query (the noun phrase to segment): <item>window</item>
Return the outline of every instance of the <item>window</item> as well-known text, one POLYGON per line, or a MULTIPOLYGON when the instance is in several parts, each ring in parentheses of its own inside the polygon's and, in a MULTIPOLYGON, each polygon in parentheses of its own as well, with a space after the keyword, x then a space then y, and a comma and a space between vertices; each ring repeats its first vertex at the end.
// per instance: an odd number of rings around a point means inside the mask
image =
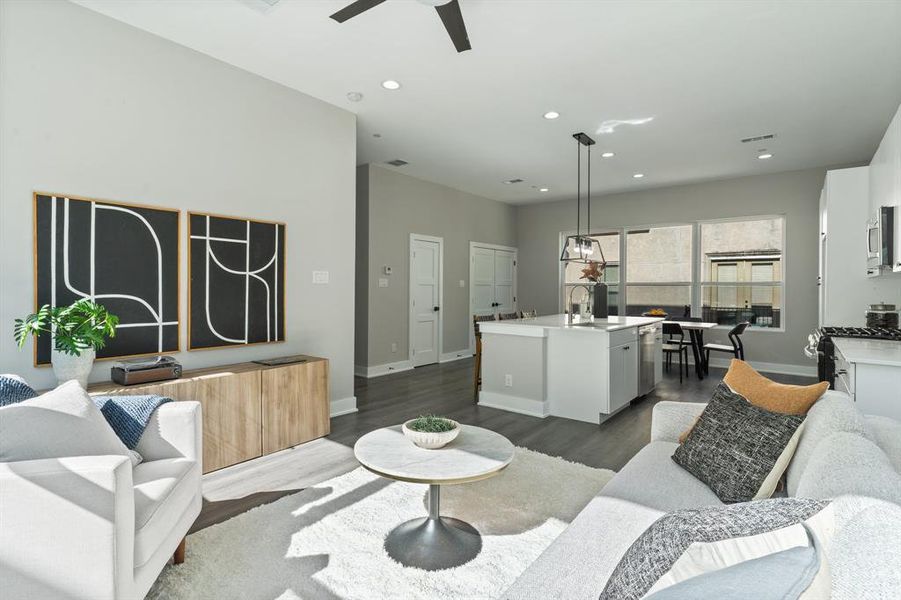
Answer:
MULTIPOLYGON (((603 280, 608 285, 608 304, 609 314, 614 315, 618 314, 619 283, 620 236, 619 232, 591 234, 600 244, 607 264, 603 280)), ((587 265, 576 263, 562 263, 563 267, 564 284, 562 288, 563 296, 561 304, 567 312, 571 311, 570 299, 577 305, 588 301, 588 291, 585 286, 592 284, 582 278, 582 270, 587 265)))
POLYGON ((725 325, 748 321, 755 327, 781 327, 782 322, 784 218, 774 218, 700 223, 700 256, 702 273, 701 290, 703 319, 725 325))
POLYGON ((670 226, 628 230, 626 234, 626 315, 639 315, 655 308, 663 309, 669 315, 680 316, 690 309, 692 289, 692 251, 693 225, 670 226))
MULTIPOLYGON (((601 245, 608 263, 604 279, 608 285, 608 303, 610 314, 640 315, 654 308, 663 309, 668 315, 677 317, 689 314, 726 327, 745 321, 758 328, 782 328, 784 324, 783 300, 785 291, 784 268, 785 221, 781 215, 661 226, 634 227, 592 235, 601 245)), ((565 311, 570 311, 570 293, 574 303, 587 301, 588 293, 581 278, 583 265, 561 262, 561 305, 565 311)))

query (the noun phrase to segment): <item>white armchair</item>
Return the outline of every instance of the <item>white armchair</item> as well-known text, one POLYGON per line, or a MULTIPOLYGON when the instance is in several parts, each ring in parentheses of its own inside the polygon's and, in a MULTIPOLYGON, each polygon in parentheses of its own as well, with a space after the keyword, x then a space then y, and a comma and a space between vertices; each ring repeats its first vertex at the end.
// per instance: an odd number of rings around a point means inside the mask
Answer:
POLYGON ((184 561, 184 538, 201 510, 202 437, 200 404, 196 402, 172 402, 161 405, 154 413, 136 449, 145 460, 134 468, 127 456, 82 456, 0 463, 0 597, 10 600, 56 598, 94 600, 138 600, 144 597, 170 558, 184 561))

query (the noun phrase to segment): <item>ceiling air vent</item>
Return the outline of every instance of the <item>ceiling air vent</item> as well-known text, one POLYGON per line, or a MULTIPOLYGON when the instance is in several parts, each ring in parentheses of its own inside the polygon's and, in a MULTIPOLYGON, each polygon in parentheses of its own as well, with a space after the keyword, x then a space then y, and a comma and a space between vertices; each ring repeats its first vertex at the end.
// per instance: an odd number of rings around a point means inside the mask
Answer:
POLYGON ((271 11, 281 0, 239 0, 240 2, 253 9, 261 13, 265 14, 271 11))
POLYGON ((524 180, 520 178, 513 178, 515 179, 506 180, 502 183, 509 184, 514 184, 523 182, 524 180))
POLYGON ((388 161, 385 163, 393 166, 400 167, 404 166, 408 164, 408 162, 401 159, 395 159, 388 161))
POLYGON ((741 139, 741 143, 747 143, 773 139, 777 136, 774 134, 767 134, 763 135, 741 139))

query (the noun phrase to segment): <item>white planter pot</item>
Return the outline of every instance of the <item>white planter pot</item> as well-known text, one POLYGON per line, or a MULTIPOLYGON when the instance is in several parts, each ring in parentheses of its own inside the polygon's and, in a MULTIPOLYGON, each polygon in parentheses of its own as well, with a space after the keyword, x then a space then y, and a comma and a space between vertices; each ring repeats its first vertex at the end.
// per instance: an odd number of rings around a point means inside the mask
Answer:
POLYGON ((417 446, 426 449, 438 449, 448 444, 456 438, 460 431, 459 423, 450 419, 447 419, 456 425, 454 429, 444 432, 420 432, 412 430, 408 426, 413 420, 405 422, 402 427, 403 434, 417 446))
POLYGON ((74 379, 78 381, 82 388, 86 389, 88 381, 88 377, 92 368, 96 353, 94 349, 90 348, 82 351, 79 357, 73 356, 59 351, 53 348, 51 355, 51 362, 53 371, 57 378, 59 384, 74 379))

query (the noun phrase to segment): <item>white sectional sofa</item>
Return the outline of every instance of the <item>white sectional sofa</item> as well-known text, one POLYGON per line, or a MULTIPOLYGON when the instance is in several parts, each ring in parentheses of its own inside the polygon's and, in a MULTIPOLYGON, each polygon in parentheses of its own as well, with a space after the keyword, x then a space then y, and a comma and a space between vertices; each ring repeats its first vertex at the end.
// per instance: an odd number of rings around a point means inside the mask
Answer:
POLYGON ((201 489, 202 425, 199 402, 172 402, 161 405, 153 414, 136 448, 145 460, 133 468, 128 456, 82 456, 0 463, 0 598, 20 599, 142 600, 200 513, 202 501, 201 489))
MULTIPOLYGON (((786 494, 815 498, 836 498, 836 534, 827 550, 834 600, 901 598, 901 423, 885 417, 864 416, 858 412, 847 395, 829 391, 809 412, 797 450, 787 472, 786 494)), ((693 403, 659 402, 653 409, 651 440, 603 489, 538 559, 514 583, 504 596, 507 600, 561 599, 597 599, 622 555, 647 527, 665 513, 676 509, 723 505, 713 491, 671 460, 680 435, 699 415, 706 404, 693 403)))

